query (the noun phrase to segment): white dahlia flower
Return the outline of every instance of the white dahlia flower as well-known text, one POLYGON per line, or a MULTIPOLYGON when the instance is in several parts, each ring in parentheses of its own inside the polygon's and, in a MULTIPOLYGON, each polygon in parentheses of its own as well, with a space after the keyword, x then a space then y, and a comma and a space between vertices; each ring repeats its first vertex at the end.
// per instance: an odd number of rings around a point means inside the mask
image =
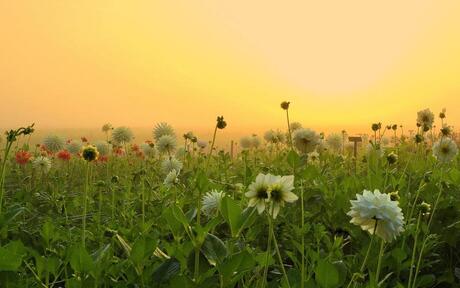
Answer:
POLYGON ((131 141, 134 137, 132 132, 130 128, 121 126, 123 127, 118 127, 113 130, 112 135, 112 139, 114 143, 114 144, 119 145, 130 143, 131 141))
POLYGON ((417 114, 417 123, 418 123, 423 126, 431 128, 434 122, 434 116, 433 111, 432 113, 430 109, 426 109, 419 111, 417 114))
POLYGON ((245 196, 249 198, 248 207, 256 207, 259 214, 261 214, 265 209, 270 197, 269 190, 271 176, 270 174, 264 175, 266 174, 259 173, 255 180, 256 181, 252 183, 248 186, 249 191, 245 193, 245 196))
POLYGON ((222 191, 212 190, 211 191, 207 193, 203 196, 202 203, 202 211, 205 216, 210 217, 216 216, 217 213, 222 199, 224 197, 224 193, 222 191))
POLYGON ((259 147, 261 143, 261 138, 256 135, 252 135, 251 140, 251 147, 256 148, 258 148, 259 147))
POLYGON ((43 140, 43 144, 46 149, 51 152, 55 153, 64 148, 64 145, 65 141, 60 137, 56 135, 47 135, 43 140))
POLYGON ((300 152, 304 153, 308 153, 313 151, 320 142, 320 138, 318 134, 314 131, 310 129, 298 128, 293 134, 293 141, 295 146, 300 152))
POLYGON ((351 210, 346 214, 352 218, 350 223, 360 226, 363 230, 367 231, 371 234, 375 234, 380 237, 386 242, 390 242, 396 238, 403 230, 404 217, 401 209, 398 205, 398 201, 392 201, 389 194, 384 194, 377 190, 372 191, 364 190, 362 195, 360 194, 356 194, 357 200, 352 200, 350 201, 352 205, 351 210))
POLYGON ((160 153, 169 153, 173 152, 176 148, 177 146, 176 139, 174 136, 168 135, 164 135, 160 137, 157 142, 157 148, 160 153))
POLYGON ((79 140, 71 140, 70 142, 66 144, 66 150, 72 154, 75 154, 73 155, 80 153, 83 146, 83 143, 79 140))
POLYGON ((264 138, 267 142, 275 144, 278 143, 282 143, 284 140, 284 135, 281 131, 277 130, 269 130, 265 132, 264 137, 264 138))
POLYGON ((105 133, 107 133, 114 128, 112 126, 110 123, 107 123, 103 125, 101 130, 105 133))
POLYGON ((179 171, 174 169, 172 169, 167 175, 164 180, 163 184, 169 188, 179 183, 179 177, 178 179, 179 173, 179 171))
POLYGON ((161 165, 161 169, 164 174, 168 174, 169 173, 173 170, 179 171, 182 169, 183 165, 181 162, 174 157, 172 157, 162 161, 161 165))
POLYGON ((51 161, 49 158, 42 156, 38 156, 32 161, 32 165, 34 169, 42 173, 48 173, 51 168, 51 161))
POLYGON ((269 189, 268 189, 270 197, 269 197, 271 205, 268 211, 275 220, 281 208, 285 205, 285 202, 290 203, 294 202, 294 201, 298 200, 298 196, 291 191, 294 189, 294 175, 284 176, 277 176, 269 175, 269 189))
POLYGON ((290 125, 290 127, 291 133, 297 130, 302 128, 302 124, 298 122, 292 122, 290 125))
POLYGON ((252 141, 251 137, 247 136, 240 138, 240 147, 245 150, 253 148, 252 147, 252 141))
POLYGON ((314 152, 311 152, 307 154, 307 158, 309 162, 309 163, 314 165, 318 164, 320 160, 320 156, 318 152, 316 151, 312 151, 314 152))
POLYGON ((337 133, 333 133, 333 134, 328 135, 326 139, 327 146, 332 150, 336 152, 337 152, 341 151, 343 143, 343 136, 337 133))
POLYGON ((205 149, 207 147, 208 143, 206 141, 202 140, 198 140, 197 142, 197 146, 201 149, 205 149))
POLYGON ((173 137, 174 138, 175 138, 175 134, 174 130, 171 125, 167 124, 169 123, 162 122, 158 124, 157 124, 153 130, 153 136, 156 141, 160 141, 158 140, 163 136, 168 135, 173 137))
POLYGON ((156 153, 156 148, 153 144, 149 143, 142 143, 140 146, 141 149, 143 153, 146 157, 154 157, 156 153))
POLYGON ((456 143, 450 138, 446 137, 442 137, 441 139, 434 143, 432 148, 433 152, 433 154, 437 160, 443 163, 447 163, 453 160, 457 154, 458 153, 458 149, 456 143))

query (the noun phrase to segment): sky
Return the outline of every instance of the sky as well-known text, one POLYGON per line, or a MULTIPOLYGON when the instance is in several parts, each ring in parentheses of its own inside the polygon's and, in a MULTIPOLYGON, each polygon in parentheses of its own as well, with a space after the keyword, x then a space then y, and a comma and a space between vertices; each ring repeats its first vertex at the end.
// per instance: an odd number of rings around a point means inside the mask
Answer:
POLYGON ((44 1, 0 0, 0 128, 11 128, 35 122, 39 129, 91 129, 110 121, 115 126, 141 127, 148 128, 159 122, 167 122, 180 129, 212 130, 216 116, 223 115, 228 123, 228 133, 250 133, 273 127, 285 127, 285 115, 279 106, 282 101, 291 101, 291 120, 318 130, 368 130, 372 122, 394 123, 415 126, 416 111, 430 107, 436 114, 445 106, 449 124, 460 125, 460 0, 354 1, 184 1, 50 0, 44 1))

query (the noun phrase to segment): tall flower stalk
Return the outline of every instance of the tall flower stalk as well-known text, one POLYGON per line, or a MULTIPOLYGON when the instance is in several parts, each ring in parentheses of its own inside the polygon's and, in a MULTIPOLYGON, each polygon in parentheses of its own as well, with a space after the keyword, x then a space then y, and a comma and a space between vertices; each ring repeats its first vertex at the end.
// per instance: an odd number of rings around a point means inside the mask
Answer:
POLYGON ((292 136, 290 124, 289 112, 289 108, 290 102, 285 101, 281 103, 281 108, 286 111, 286 116, 288 128, 289 141, 290 149, 293 150, 292 136))
POLYGON ((34 131, 34 127, 33 129, 34 124, 27 127, 22 127, 18 129, 5 132, 6 136, 6 142, 4 150, 4 155, 2 161, 0 175, 0 215, 2 214, 3 204, 3 200, 5 192, 4 185, 6 173, 6 166, 11 148, 14 142, 22 135, 31 135, 34 131))
MULTIPOLYGON (((210 149, 208 153, 205 169, 205 174, 207 175, 209 165, 210 161, 213 151, 215 143, 217 132, 218 129, 223 130, 227 125, 227 124, 223 116, 218 116, 217 119, 216 125, 214 130, 213 137, 210 149)), ((194 276, 195 282, 198 278, 199 270, 199 258, 200 254, 201 244, 197 243, 195 248, 194 269, 194 276)), ((197 226, 201 226, 201 217, 202 203, 201 199, 202 197, 202 193, 201 189, 198 189, 197 208, 197 226)))

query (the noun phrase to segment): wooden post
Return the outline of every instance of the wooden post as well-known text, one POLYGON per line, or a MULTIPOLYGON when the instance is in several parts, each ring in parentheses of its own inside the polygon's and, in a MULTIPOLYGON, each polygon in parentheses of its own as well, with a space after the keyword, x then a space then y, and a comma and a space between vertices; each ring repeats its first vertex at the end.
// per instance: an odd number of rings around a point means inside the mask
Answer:
POLYGON ((353 136, 348 138, 349 141, 354 143, 354 156, 356 160, 357 154, 357 147, 359 142, 362 142, 362 137, 357 136, 353 136))

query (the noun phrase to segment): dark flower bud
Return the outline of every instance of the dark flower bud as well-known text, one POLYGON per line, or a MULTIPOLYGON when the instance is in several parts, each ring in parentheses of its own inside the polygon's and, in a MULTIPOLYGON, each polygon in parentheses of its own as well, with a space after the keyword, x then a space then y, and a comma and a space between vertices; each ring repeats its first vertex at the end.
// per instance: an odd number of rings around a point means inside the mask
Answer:
POLYGON ((399 201, 400 197, 399 195, 399 191, 393 191, 395 192, 390 192, 389 195, 391 200, 394 201, 399 201))
POLYGON ((284 101, 281 103, 281 108, 285 110, 288 110, 289 108, 290 102, 284 101))
POLYGON ((217 128, 220 129, 224 129, 227 125, 228 124, 224 121, 224 117, 222 116, 218 116, 217 119, 217 128))

